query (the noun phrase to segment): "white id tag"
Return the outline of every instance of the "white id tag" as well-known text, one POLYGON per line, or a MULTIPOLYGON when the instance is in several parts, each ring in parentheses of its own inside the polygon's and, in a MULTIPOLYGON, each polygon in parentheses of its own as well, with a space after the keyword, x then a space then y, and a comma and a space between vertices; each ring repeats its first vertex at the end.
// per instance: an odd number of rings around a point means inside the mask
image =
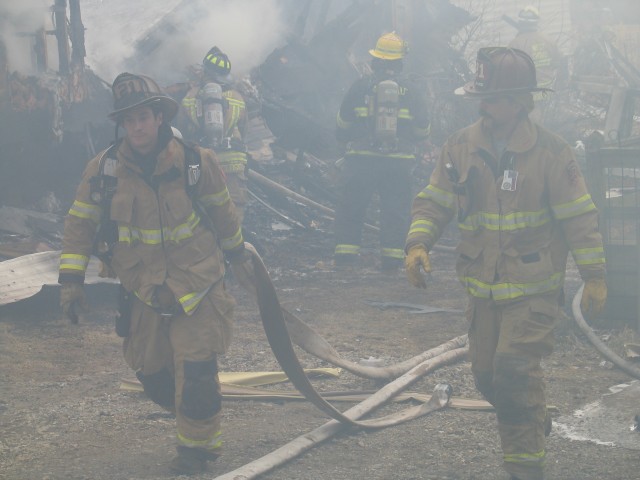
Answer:
POLYGON ((505 170, 503 175, 503 179, 501 189, 505 191, 512 191, 512 192, 516 191, 517 186, 517 182, 518 172, 514 170, 505 170))

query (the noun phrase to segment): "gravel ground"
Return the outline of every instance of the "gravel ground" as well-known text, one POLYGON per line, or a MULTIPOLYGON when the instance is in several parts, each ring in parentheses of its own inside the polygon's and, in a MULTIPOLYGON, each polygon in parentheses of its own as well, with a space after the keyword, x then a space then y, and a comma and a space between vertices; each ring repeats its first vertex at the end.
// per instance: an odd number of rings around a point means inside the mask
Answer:
MULTIPOLYGON (((99 286, 89 289, 93 315, 81 325, 69 325, 57 309, 57 289, 49 287, 32 299, 0 309, 0 479, 22 480, 85 479, 172 479, 166 466, 174 451, 174 420, 139 393, 120 390, 121 379, 134 377, 121 357, 121 341, 112 330, 114 287, 99 286)), ((465 297, 453 275, 453 256, 445 253, 433 254, 433 272, 426 293, 410 288, 402 272, 387 276, 377 272, 375 254, 365 252, 363 268, 338 270, 331 266, 331 240, 321 232, 273 232, 263 241, 263 254, 283 304, 328 340, 344 357, 353 361, 375 357, 391 365, 467 332, 463 314, 412 315, 401 309, 382 310, 366 305, 365 300, 404 302, 464 310, 465 297)), ((301 480, 306 479, 467 479, 490 480, 506 478, 500 467, 501 454, 493 412, 446 409, 396 427, 371 432, 349 429, 260 478, 301 480)), ((328 419, 308 402, 228 400, 223 404, 224 454, 205 474, 193 478, 211 479, 235 469, 326 423, 328 419)), ((567 415, 607 393, 607 387, 630 380, 623 372, 601 366, 602 359, 567 318, 558 328, 558 348, 545 362, 549 402, 558 408, 556 416, 567 415)), ((552 431, 548 444, 548 479, 640 479, 638 451, 569 440, 552 431)), ((223 371, 279 370, 265 337, 254 302, 232 282, 229 287, 238 300, 236 336, 229 352, 219 360, 223 371)), ((437 383, 451 383, 456 397, 479 399, 466 361, 437 370, 409 388, 414 392, 429 393, 437 383)), ((343 371, 338 378, 313 379, 318 390, 369 390, 380 386, 343 371)), ((580 284, 575 270, 569 270, 566 292, 571 299, 580 284)), ((330 366, 300 351, 300 360, 306 367, 330 366)), ((394 403, 375 412, 376 416, 404 407, 394 403)), ((610 331, 612 344, 630 332, 610 331)), ((342 402, 333 404, 343 411, 354 405, 342 402)), ((291 389, 289 384, 269 388, 291 389)))

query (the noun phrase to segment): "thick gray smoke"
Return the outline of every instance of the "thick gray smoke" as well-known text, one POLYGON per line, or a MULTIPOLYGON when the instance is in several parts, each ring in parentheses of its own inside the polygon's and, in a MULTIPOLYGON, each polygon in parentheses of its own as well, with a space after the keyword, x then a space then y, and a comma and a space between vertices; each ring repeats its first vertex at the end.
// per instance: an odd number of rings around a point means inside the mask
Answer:
MULTIPOLYGON (((48 12, 53 2, 46 0, 23 0, 19 1, 7 0, 0 0, 0 35, 6 46, 9 64, 11 72, 17 70, 23 73, 34 73, 32 65, 32 51, 34 39, 33 33, 47 24, 47 29, 51 28, 48 12)), ((57 63, 57 59, 55 55, 53 59, 57 63)))
POLYGON ((182 2, 178 0, 139 0, 132 2, 125 0, 87 0, 82 2, 83 20, 86 28, 87 62, 99 75, 109 82, 121 71, 130 70, 151 75, 163 84, 183 80, 185 67, 200 62, 210 47, 216 45, 230 56, 234 76, 240 76, 261 63, 272 50, 282 44, 287 32, 278 0, 225 0, 182 2), (148 51, 141 53, 134 49, 135 42, 162 24, 162 20, 169 11, 170 32, 150 42, 148 51))

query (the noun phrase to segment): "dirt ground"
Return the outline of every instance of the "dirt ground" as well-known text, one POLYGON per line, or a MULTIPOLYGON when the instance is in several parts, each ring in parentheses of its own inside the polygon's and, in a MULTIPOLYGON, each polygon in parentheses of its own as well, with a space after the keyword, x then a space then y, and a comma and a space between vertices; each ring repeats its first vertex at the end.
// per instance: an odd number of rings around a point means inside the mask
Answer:
MULTIPOLYGON (((0 479, 23 480, 85 479, 135 480, 173 478, 166 467, 174 451, 174 420, 138 393, 120 390, 121 379, 134 377, 121 357, 121 341, 113 330, 115 291, 108 285, 88 288, 93 312, 85 322, 74 326, 62 317, 57 306, 57 288, 50 287, 31 299, 0 309, 0 479)), ((464 315, 440 313, 413 315, 402 309, 381 310, 366 304, 365 300, 405 302, 464 310, 465 297, 453 274, 453 255, 435 252, 433 256, 434 269, 426 293, 409 287, 403 272, 388 276, 378 272, 374 237, 367 237, 363 268, 338 270, 331 265, 331 236, 321 231, 273 230, 265 212, 255 210, 256 230, 263 238, 261 247, 282 303, 323 336, 346 358, 355 361, 373 356, 391 365, 467 332, 464 315)), ((334 479, 465 479, 488 480, 507 478, 501 469, 501 454, 493 412, 446 409, 400 426, 372 432, 347 430, 262 477, 275 480, 334 479)), ((235 469, 328 422, 327 417, 309 403, 226 400, 223 405, 224 455, 197 479, 211 479, 235 469)), ((558 328, 558 349, 544 362, 550 403, 564 416, 599 398, 612 385, 630 380, 620 371, 601 366, 602 359, 567 318, 558 328)), ((638 451, 568 440, 553 431, 548 442, 548 479, 640 479, 638 451)), ((230 351, 219 360, 223 371, 280 370, 267 343, 254 302, 231 281, 229 288, 238 300, 236 334, 230 351)), ((428 394, 437 383, 451 383, 456 397, 481 398, 474 388, 468 362, 461 362, 435 371, 409 389, 428 394)), ((375 389, 375 382, 344 372, 337 378, 312 380, 319 391, 375 389)), ((573 268, 567 277, 567 295, 570 300, 581 283, 573 268)), ((307 367, 330 366, 299 351, 302 363, 307 367)), ((375 415, 398 409, 398 405, 382 407, 375 415)), ((334 404, 343 411, 354 405, 340 402, 334 404)), ((291 389, 289 383, 271 388, 291 389)), ((613 331, 611 339, 621 335, 613 331)))

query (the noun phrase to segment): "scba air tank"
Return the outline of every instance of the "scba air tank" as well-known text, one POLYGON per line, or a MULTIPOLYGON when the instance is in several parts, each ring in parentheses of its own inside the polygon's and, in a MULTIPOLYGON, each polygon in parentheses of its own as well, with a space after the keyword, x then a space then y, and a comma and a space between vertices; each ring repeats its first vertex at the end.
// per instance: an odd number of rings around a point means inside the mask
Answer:
POLYGON ((216 83, 207 83, 202 89, 200 94, 203 112, 202 123, 203 131, 205 138, 212 148, 221 145, 224 134, 224 115, 222 91, 222 87, 216 83))
POLYGON ((398 108, 400 93, 400 87, 394 80, 383 80, 376 87, 374 109, 375 107, 375 115, 374 134, 377 141, 383 143, 394 143, 397 138, 398 108))

